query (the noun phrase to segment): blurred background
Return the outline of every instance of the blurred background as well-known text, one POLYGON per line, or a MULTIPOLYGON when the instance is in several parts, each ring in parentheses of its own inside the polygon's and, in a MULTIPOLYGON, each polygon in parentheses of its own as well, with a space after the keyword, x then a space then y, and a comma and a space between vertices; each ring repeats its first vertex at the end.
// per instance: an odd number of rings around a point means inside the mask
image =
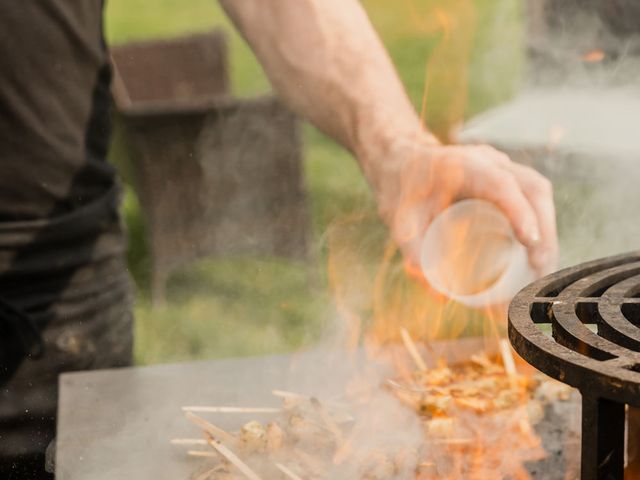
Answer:
MULTIPOLYGON (((110 158, 119 168, 128 185, 123 208, 129 234, 129 266, 136 283, 136 360, 138 364, 284 352, 309 345, 321 338, 335 314, 335 291, 351 288, 349 282, 373 283, 386 240, 386 230, 376 217, 375 206, 354 158, 306 123, 301 127, 303 178, 309 213, 308 257, 301 259, 250 253, 211 255, 183 264, 168 275, 162 301, 151 305, 151 258, 147 233, 148 223, 130 179, 132 154, 124 139, 122 121, 117 121, 110 158), (330 257, 330 245, 337 234, 360 256, 355 270, 347 252, 330 257), (331 277, 342 268, 351 270, 352 275, 337 286, 331 277)), ((511 98, 521 87, 525 73, 525 35, 523 3, 517 0, 442 0, 395 2, 384 0, 362 0, 375 27, 380 34, 418 111, 425 112, 424 118, 428 126, 442 137, 453 136, 462 121, 511 98)), ((270 92, 269 84, 249 48, 236 32, 215 0, 108 0, 105 31, 109 44, 116 47, 134 41, 172 38, 221 28, 227 36, 230 90, 235 98, 250 98, 270 92)), ((365 311, 371 299, 359 299, 365 311)))

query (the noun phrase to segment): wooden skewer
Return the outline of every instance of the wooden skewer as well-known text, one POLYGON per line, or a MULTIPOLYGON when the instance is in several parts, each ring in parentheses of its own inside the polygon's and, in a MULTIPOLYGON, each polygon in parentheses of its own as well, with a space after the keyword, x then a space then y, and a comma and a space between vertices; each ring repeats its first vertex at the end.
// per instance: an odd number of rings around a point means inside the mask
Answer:
POLYGON ((386 383, 392 387, 397 389, 416 394, 437 393, 443 394, 447 394, 449 390, 436 386, 429 386, 428 388, 416 387, 401 384, 391 379, 387 379, 386 383))
POLYGON ((340 429, 333 420, 322 403, 316 398, 312 396, 311 401, 312 406, 316 409, 320 416, 327 429, 332 433, 336 440, 339 444, 343 442, 343 435, 340 429))
POLYGON ((517 372, 513 356, 510 345, 506 339, 502 339, 499 341, 499 345, 504 367, 506 372, 508 376, 512 377, 517 375, 517 372))
POLYGON ((238 407, 218 406, 220 407, 212 406, 182 406, 182 410, 186 412, 219 413, 277 413, 283 410, 279 408, 263 407, 238 407))
POLYGON ((450 438, 448 439, 441 439, 433 440, 432 442, 438 445, 467 445, 473 443, 473 439, 463 438, 450 438))
POLYGON ((224 466, 222 465, 217 465, 217 466, 213 468, 202 473, 195 478, 195 480, 210 480, 212 475, 218 471, 224 468, 224 466))
POLYGON ((419 353, 417 348, 410 335, 406 329, 402 328, 400 331, 402 340, 406 349, 416 365, 418 369, 423 371, 427 370, 427 366, 424 360, 419 353))
POLYGON ((334 465, 340 465, 345 462, 348 458, 353 452, 353 441, 346 441, 341 444, 338 449, 334 453, 332 461, 334 465))
POLYGON ((288 410, 295 407, 300 405, 309 400, 309 396, 302 395, 297 393, 279 390, 273 390, 272 393, 273 395, 281 398, 283 403, 283 409, 288 410))
POLYGON ((275 466, 283 473, 292 480, 302 480, 302 478, 300 477, 285 466, 279 463, 275 463, 275 466))
POLYGON ((519 427, 521 432, 524 434, 530 434, 532 429, 531 425, 528 419, 524 418, 521 418, 518 422, 519 427))
POLYGON ((206 440, 202 439, 184 438, 174 438, 176 439, 171 439, 170 443, 176 445, 206 445, 208 444, 206 440))
POLYGON ((313 473, 320 472, 324 472, 325 466, 316 458, 302 450, 298 448, 294 447, 293 449, 293 453, 297 458, 298 461, 302 462, 307 470, 311 470, 313 473))
POLYGON ((231 463, 250 480, 261 480, 261 478, 245 463, 234 453, 228 448, 223 444, 211 437, 209 437, 208 441, 211 446, 223 456, 231 463))
POLYGON ((235 445, 237 441, 235 437, 223 430, 191 412, 186 412, 186 416, 190 421, 198 426, 211 436, 211 437, 220 439, 230 444, 231 445, 235 445))
POLYGON ((272 394, 275 396, 284 398, 299 399, 303 400, 308 398, 308 396, 292 392, 281 390, 272 390, 272 394))
POLYGON ((420 397, 414 393, 400 390, 394 393, 394 394, 398 399, 403 404, 415 409, 419 408, 420 397))
POLYGON ((187 455, 195 457, 217 457, 218 455, 214 452, 209 451, 193 450, 189 450, 188 452, 187 450, 187 455))

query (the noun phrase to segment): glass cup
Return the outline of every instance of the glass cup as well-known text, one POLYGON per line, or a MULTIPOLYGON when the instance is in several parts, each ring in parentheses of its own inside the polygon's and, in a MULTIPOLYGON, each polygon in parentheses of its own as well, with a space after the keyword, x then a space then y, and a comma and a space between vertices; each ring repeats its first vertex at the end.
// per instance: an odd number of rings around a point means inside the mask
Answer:
POLYGON ((480 200, 464 200, 454 204, 439 214, 430 225, 421 244, 421 268, 426 279, 434 289, 452 299, 471 307, 479 308, 508 302, 520 289, 535 279, 535 275, 529 264, 526 249, 516 238, 508 220, 502 212, 491 203, 480 200))

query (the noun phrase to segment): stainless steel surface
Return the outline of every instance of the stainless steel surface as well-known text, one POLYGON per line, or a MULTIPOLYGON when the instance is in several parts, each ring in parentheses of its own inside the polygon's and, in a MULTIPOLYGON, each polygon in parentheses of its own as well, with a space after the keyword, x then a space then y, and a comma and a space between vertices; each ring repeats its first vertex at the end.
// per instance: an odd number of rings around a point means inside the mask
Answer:
MULTIPOLYGON (((185 453, 188 448, 170 445, 170 439, 180 437, 199 437, 202 433, 185 419, 180 407, 187 405, 279 406, 279 400, 270 394, 272 389, 287 389, 324 398, 343 393, 347 379, 363 365, 364 356, 315 351, 294 355, 236 359, 66 374, 61 377, 57 450, 57 480, 187 480, 202 467, 202 459, 188 458, 185 453)), ((566 452, 579 443, 579 424, 573 425, 573 417, 579 418, 580 403, 574 399, 570 402, 557 402, 547 407, 544 421, 535 426, 549 454, 548 459, 526 466, 534 479, 562 480, 568 464, 566 452)), ((483 348, 492 353, 497 352, 495 343, 470 339, 431 344, 434 356, 424 355, 428 363, 433 358, 444 357, 450 363, 462 361, 483 348)), ((247 421, 262 418, 254 414, 202 414, 221 427, 234 430, 247 421)), ((390 372, 379 372, 381 379, 390 372)))
MULTIPOLYGON (((362 355, 350 356, 315 351, 294 355, 222 360, 65 374, 61 377, 58 426, 56 470, 58 480, 116 480, 190 479, 202 460, 185 457, 185 447, 174 446, 169 443, 171 438, 199 436, 200 432, 185 419, 180 406, 189 405, 279 406, 279 401, 269 393, 274 389, 288 389, 324 398, 341 393, 343 385, 362 359, 362 355)), ((456 341, 454 350, 449 351, 450 343, 443 342, 433 347, 452 362, 459 361, 480 349, 478 340, 456 341)), ((248 415, 226 414, 209 417, 223 428, 236 429, 244 422, 260 417, 254 414, 248 415)))
MULTIPOLYGON (((188 479, 197 468, 199 460, 187 458, 184 449, 170 444, 169 440, 174 437, 197 436, 199 431, 185 420, 180 406, 199 404, 214 405, 267 406, 279 403, 268 393, 275 388, 287 388, 293 383, 304 384, 307 379, 295 376, 288 378, 290 357, 268 357, 204 362, 68 374, 61 377, 58 427, 57 476, 58 480, 157 479, 188 479)), ((237 416, 228 416, 216 421, 224 428, 233 428, 241 418, 237 416)), ((304 361, 314 363, 313 356, 304 356, 304 361)))

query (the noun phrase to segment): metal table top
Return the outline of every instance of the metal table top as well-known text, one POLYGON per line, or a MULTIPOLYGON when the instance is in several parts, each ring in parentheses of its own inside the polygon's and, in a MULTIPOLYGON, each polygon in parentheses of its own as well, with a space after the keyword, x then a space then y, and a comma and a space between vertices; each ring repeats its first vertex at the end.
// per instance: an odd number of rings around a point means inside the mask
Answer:
MULTIPOLYGON (((342 393, 346 382, 363 356, 356 354, 352 363, 345 354, 330 354, 315 349, 311 352, 289 355, 207 361, 65 374, 61 376, 58 423, 56 474, 57 480, 169 479, 176 480, 189 479, 198 468, 202 459, 187 458, 184 447, 169 444, 173 437, 200 437, 200 430, 185 419, 181 407, 186 405, 249 406, 280 407, 280 401, 270 393, 274 389, 289 390, 325 398, 342 393)), ((446 342, 436 344, 433 348, 451 361, 459 361, 478 351, 481 346, 476 339, 456 341, 457 348, 450 350, 446 342)), ((247 421, 261 417, 255 414, 221 414, 207 417, 223 428, 234 430, 247 421)))

